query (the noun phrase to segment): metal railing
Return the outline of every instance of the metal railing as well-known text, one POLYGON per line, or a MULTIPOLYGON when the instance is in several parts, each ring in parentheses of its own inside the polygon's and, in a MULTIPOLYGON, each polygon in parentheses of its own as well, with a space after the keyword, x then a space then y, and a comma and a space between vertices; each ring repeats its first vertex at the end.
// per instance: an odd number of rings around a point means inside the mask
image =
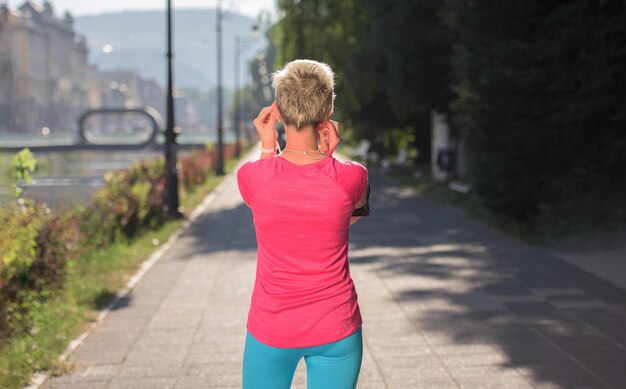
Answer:
POLYGON ((78 133, 51 133, 50 129, 44 128, 41 135, 34 136, 30 134, 22 135, 17 133, 13 139, 2 139, 0 133, 0 151, 15 152, 27 147, 34 151, 97 150, 136 150, 151 147, 161 147, 156 141, 163 128, 161 116, 157 110, 151 107, 129 109, 123 108, 108 108, 86 111, 78 119, 78 133))

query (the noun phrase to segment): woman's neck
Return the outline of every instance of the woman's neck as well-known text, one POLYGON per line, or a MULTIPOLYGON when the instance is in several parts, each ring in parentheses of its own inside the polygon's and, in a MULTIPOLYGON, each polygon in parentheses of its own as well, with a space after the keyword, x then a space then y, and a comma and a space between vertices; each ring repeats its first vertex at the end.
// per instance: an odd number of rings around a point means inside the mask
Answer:
POLYGON ((325 154, 319 151, 318 138, 317 132, 313 126, 308 126, 297 132, 294 126, 286 126, 285 132, 287 139, 286 145, 280 157, 284 158, 293 163, 303 165, 315 162, 325 158, 325 154))
POLYGON ((301 151, 314 151, 319 149, 318 142, 318 136, 313 126, 308 126, 303 128, 298 132, 294 126, 289 125, 285 127, 286 141, 286 148, 301 151))

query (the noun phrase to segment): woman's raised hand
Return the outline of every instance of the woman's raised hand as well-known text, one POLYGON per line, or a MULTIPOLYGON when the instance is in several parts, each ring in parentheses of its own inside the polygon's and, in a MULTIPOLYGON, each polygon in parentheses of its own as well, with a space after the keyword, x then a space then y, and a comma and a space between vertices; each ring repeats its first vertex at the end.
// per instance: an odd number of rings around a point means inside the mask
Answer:
POLYGON ((271 106, 263 108, 253 123, 257 131, 261 141, 262 147, 267 149, 274 148, 277 142, 276 123, 279 118, 279 113, 275 101, 271 106))
POLYGON ((320 150, 328 156, 332 156, 334 151, 340 143, 339 130, 339 123, 333 120, 327 120, 321 124, 318 128, 318 135, 320 146, 320 150))

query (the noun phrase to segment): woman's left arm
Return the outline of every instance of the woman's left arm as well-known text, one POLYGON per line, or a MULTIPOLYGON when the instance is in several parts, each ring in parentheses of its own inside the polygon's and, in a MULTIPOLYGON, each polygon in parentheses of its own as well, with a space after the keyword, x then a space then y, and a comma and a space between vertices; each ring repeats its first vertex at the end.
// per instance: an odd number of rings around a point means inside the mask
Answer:
MULTIPOLYGON (((369 184, 370 183, 366 182, 365 189, 359 201, 355 206, 355 209, 361 208, 365 206, 368 202, 369 192, 369 184)), ((351 216, 350 222, 350 226, 351 225, 357 222, 361 217, 362 216, 351 216)))

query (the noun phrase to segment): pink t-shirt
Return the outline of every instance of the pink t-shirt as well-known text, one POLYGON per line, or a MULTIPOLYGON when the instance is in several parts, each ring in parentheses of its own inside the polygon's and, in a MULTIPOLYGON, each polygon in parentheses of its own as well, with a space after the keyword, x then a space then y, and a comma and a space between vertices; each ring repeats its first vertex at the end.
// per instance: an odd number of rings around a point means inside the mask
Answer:
POLYGON ((334 342, 352 334, 362 323, 355 288, 349 272, 348 253, 348 237, 351 214, 367 185, 367 169, 356 162, 341 162, 331 157, 306 165, 297 165, 277 155, 276 157, 243 163, 237 174, 239 189, 242 197, 252 210, 258 247, 256 278, 248 317, 247 330, 259 341, 272 347, 307 347, 334 342))

